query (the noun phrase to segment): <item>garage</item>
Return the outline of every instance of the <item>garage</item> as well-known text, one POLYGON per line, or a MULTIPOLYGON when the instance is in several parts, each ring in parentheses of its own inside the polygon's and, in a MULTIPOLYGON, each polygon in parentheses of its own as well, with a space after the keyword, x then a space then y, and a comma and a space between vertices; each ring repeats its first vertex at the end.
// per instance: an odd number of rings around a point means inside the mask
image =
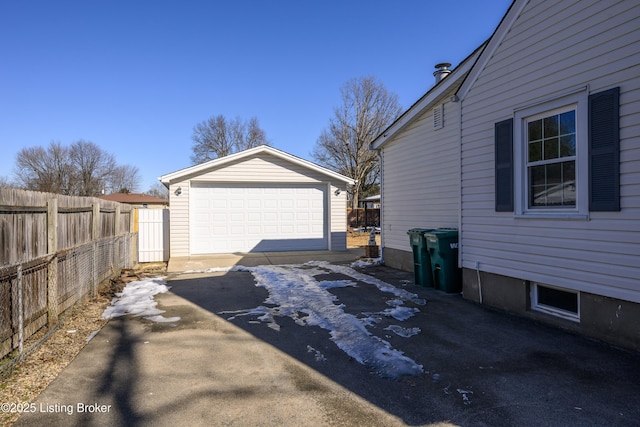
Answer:
POLYGON ((326 185, 263 184, 226 184, 194 183, 191 189, 191 213, 192 217, 191 242, 192 254, 305 250, 328 250, 328 245, 325 212, 326 185))
POLYGON ((347 177, 308 161, 269 146, 259 146, 161 176, 160 181, 170 189, 170 257, 177 257, 213 254, 316 250, 346 251, 346 222, 347 188, 355 182, 347 177))

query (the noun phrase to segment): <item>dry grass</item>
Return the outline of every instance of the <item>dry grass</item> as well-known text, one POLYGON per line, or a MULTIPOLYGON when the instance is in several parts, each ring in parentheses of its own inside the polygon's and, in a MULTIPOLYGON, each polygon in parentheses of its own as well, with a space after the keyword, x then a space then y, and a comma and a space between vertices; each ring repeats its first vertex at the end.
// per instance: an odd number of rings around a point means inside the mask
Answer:
MULTIPOLYGON (((347 248, 362 247, 367 246, 370 238, 370 234, 365 232, 359 232, 347 231, 347 248)), ((380 243, 380 236, 378 233, 376 236, 376 243, 379 247, 380 243)))
MULTIPOLYGON (((112 281, 108 285, 101 288, 98 296, 87 300, 74 306, 61 316, 56 329, 52 331, 51 336, 36 349, 15 365, 11 372, 5 377, 0 385, 0 403, 10 403, 23 404, 33 402, 37 397, 60 373, 69 364, 88 342, 87 338, 93 333, 99 330, 108 322, 100 317, 109 304, 115 292, 120 292, 127 282, 145 276, 155 276, 163 274, 166 269, 162 265, 147 265, 142 268, 125 271, 119 280, 112 281)), ((0 412, 0 425, 8 426, 15 422, 20 414, 0 412)), ((42 331, 38 338, 44 335, 45 331, 42 331)))

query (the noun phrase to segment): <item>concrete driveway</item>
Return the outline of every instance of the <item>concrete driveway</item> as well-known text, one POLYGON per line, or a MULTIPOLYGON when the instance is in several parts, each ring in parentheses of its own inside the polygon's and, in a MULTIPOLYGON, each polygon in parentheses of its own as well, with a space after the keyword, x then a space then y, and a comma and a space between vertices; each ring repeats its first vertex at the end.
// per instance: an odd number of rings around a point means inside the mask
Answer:
MULTIPOLYGON (((167 317, 180 316, 179 322, 157 323, 130 317, 111 320, 35 403, 37 412, 23 415, 16 425, 174 426, 179 425, 266 425, 270 426, 335 425, 576 426, 640 426, 640 355, 606 346, 562 331, 486 309, 452 295, 410 284, 412 274, 380 266, 357 270, 427 300, 426 306, 405 301, 405 306, 419 311, 404 321, 381 315, 365 329, 422 366, 421 374, 389 379, 374 364, 361 363, 338 346, 329 329, 304 323, 302 317, 273 316, 278 328, 250 310, 260 306, 284 313, 283 306, 268 300, 271 290, 256 286, 256 279, 250 271, 228 271, 174 275, 169 282, 172 291, 155 297, 167 317), (388 327, 399 324, 406 330, 421 331, 405 338, 388 327)), ((367 282, 328 269, 317 281, 355 281, 357 286, 328 288, 344 312, 360 318, 382 313, 394 297, 367 282)))

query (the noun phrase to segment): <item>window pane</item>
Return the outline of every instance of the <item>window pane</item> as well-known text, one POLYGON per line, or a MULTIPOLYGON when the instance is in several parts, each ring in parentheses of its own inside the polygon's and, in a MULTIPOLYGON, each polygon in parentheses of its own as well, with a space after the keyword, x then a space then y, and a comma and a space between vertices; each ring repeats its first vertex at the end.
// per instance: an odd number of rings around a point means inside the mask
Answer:
POLYGON ((545 172, 546 166, 542 165, 540 166, 534 166, 529 168, 529 207, 540 206, 546 206, 546 179, 545 172))
POLYGON ((533 141, 542 139, 542 120, 535 120, 537 121, 529 122, 528 125, 528 141, 533 141))
POLYGON ((571 158, 575 158, 577 149, 576 120, 576 111, 572 110, 533 121, 527 122, 527 174, 528 181, 527 198, 529 202, 529 208, 540 207, 567 207, 576 206, 576 186, 575 159, 562 162, 557 159, 567 160, 571 158))
POLYGON ((545 171, 546 167, 543 165, 539 166, 535 166, 530 168, 530 183, 534 186, 544 186, 546 182, 545 171))
POLYGON ((576 293, 559 290, 538 285, 537 288, 537 303, 551 307, 556 308, 577 314, 578 312, 578 297, 576 293))
POLYGON ((568 162, 562 162, 563 178, 564 187, 563 192, 563 206, 576 206, 576 196, 575 173, 575 161, 568 162))
POLYGON ((554 185, 562 182, 562 163, 555 163, 553 164, 546 165, 546 175, 547 185, 554 185))
POLYGON ((539 141, 538 142, 534 142, 529 144, 529 162, 533 162, 542 160, 542 143, 543 142, 539 141))
POLYGON ((563 113, 559 115, 560 126, 560 135, 571 134, 575 134, 575 110, 574 110, 563 113))
POLYGON ((545 139, 544 144, 544 154, 543 156, 545 160, 559 158, 559 138, 552 138, 550 139, 545 139))
POLYGON ((575 146, 575 133, 574 135, 564 136, 560 138, 560 157, 574 156, 576 155, 575 146))
POLYGON ((570 181, 575 182, 575 161, 570 161, 568 162, 564 162, 562 163, 563 175, 563 180, 565 183, 570 181))
POLYGON ((547 117, 549 118, 544 118, 544 138, 546 138, 558 136, 558 116, 556 115, 557 116, 547 117))

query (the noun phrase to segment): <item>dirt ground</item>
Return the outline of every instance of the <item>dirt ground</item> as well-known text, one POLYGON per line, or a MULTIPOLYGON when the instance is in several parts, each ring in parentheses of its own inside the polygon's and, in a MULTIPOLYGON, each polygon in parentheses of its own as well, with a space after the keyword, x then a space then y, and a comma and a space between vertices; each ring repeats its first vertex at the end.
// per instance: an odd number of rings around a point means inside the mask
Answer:
MULTIPOLYGON (((351 248, 354 247, 363 247, 368 245, 369 240, 370 236, 369 233, 348 231, 347 236, 347 247, 351 248)), ((380 234, 376 234, 376 243, 379 247, 380 243, 380 234)))

